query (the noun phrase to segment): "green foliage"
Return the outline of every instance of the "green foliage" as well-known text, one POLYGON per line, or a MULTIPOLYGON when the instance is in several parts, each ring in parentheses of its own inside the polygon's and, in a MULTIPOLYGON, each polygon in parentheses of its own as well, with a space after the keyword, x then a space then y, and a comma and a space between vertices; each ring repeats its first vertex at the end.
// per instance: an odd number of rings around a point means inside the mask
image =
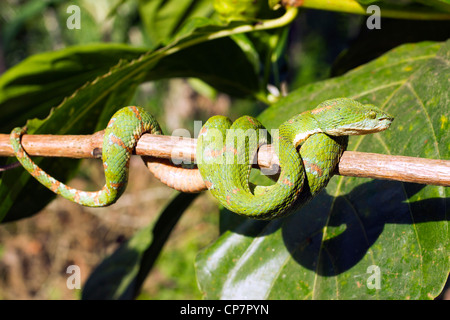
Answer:
POLYGON ((268 11, 269 7, 268 1, 264 0, 214 0, 214 7, 215 11, 219 14, 219 17, 225 21, 242 20, 247 21, 255 19, 260 16, 264 11, 268 11))
MULTIPOLYGON (((349 149, 362 151, 442 159, 450 159, 448 117, 448 87, 450 52, 449 34, 442 31, 442 38, 413 34, 407 41, 440 40, 399 46, 383 55, 389 49, 376 39, 368 45, 360 42, 344 51, 335 65, 323 58, 328 39, 309 39, 308 55, 299 57, 301 70, 291 76, 288 61, 296 52, 289 51, 295 28, 296 9, 269 10, 267 2, 239 1, 236 7, 233 1, 158 0, 118 1, 106 19, 114 19, 110 39, 128 39, 127 29, 141 28, 143 37, 139 47, 126 43, 92 43, 93 39, 101 40, 105 34, 70 33, 65 29, 61 36, 69 47, 51 52, 32 54, 39 49, 26 47, 28 58, 19 63, 9 54, 19 47, 14 40, 25 30, 29 30, 28 22, 51 9, 63 23, 68 2, 56 1, 30 1, 1 32, 9 68, 0 78, 1 132, 8 133, 13 127, 28 124, 30 134, 86 134, 102 129, 115 111, 131 102, 140 84, 179 77, 199 79, 219 92, 269 106, 258 118, 269 128, 277 126, 294 114, 309 109, 330 98, 349 97, 386 108, 396 117, 392 128, 380 134, 351 139, 349 149), (295 91, 283 98, 268 92, 268 84, 281 90, 281 84, 293 79, 295 91), (338 77, 327 79, 324 70, 332 70, 338 77)), ((221 214, 221 237, 198 255, 195 265, 200 289, 206 298, 332 299, 424 299, 435 298, 441 291, 449 272, 448 188, 354 178, 334 177, 325 191, 300 211, 287 218, 270 222, 257 222, 236 217, 227 212, 221 214), (381 289, 370 289, 366 284, 368 268, 373 265, 379 267, 381 274, 381 289)), ((155 222, 140 231, 103 262, 87 281, 83 291, 83 298, 129 299, 137 296, 141 286, 178 219, 195 197, 181 194, 170 200, 155 222)), ((24 170, 2 172, 0 179, 0 218, 4 223, 36 214, 54 198, 53 194, 36 183, 24 170)), ((449 0, 409 1, 401 7, 392 5, 392 1, 358 1, 365 5, 374 4, 387 5, 389 17, 401 17, 427 5, 433 13, 448 13, 449 0)), ((48 158, 35 161, 45 170, 62 181, 68 181, 76 172, 78 162, 48 158)), ((83 20, 95 25, 95 16, 84 12, 83 20)), ((340 16, 341 20, 329 28, 348 20, 348 16, 340 16)), ((398 38, 392 48, 406 41, 398 38)), ((84 8, 85 1, 74 1, 84 8)), ((446 25, 441 23, 438 28, 445 31, 446 25)), ((395 27, 402 30, 402 21, 395 27)))
POLYGON ((139 13, 141 17, 150 42, 150 47, 157 47, 162 44, 169 44, 170 39, 177 33, 181 25, 186 21, 197 18, 208 17, 214 14, 212 2, 208 0, 174 0, 168 1, 156 0, 139 0, 139 13))
POLYGON ((131 299, 136 297, 143 282, 146 276, 152 267, 162 247, 169 236, 171 231, 185 210, 197 196, 196 194, 185 194, 181 193, 176 195, 173 199, 163 211, 158 219, 155 223, 144 228, 124 244, 109 257, 102 262, 93 273, 85 285, 82 298, 85 299, 131 299))
MULTIPOLYGON (((218 89, 237 96, 259 95, 264 87, 259 83, 256 65, 246 57, 253 48, 247 45, 244 52, 241 48, 250 41, 242 37, 238 42, 223 37, 213 41, 204 41, 209 37, 214 35, 225 29, 212 20, 204 18, 196 18, 179 31, 170 45, 144 53, 143 49, 138 49, 125 45, 107 44, 97 45, 91 44, 68 48, 60 51, 40 54, 29 58, 7 71, 0 81, 0 104, 9 109, 12 115, 4 120, 5 132, 15 126, 23 125, 24 117, 30 118, 48 113, 56 105, 60 103, 45 119, 28 121, 29 134, 85 134, 105 127, 112 114, 130 101, 138 85, 146 81, 175 77, 198 77, 218 89), (239 69, 228 68, 229 60, 240 61, 235 65, 239 69), (213 59, 203 59, 201 53, 213 54, 213 59), (191 61, 187 65, 184 61, 191 61)), ((54 197, 49 192, 47 196, 41 193, 43 189, 34 182, 32 178, 23 171, 19 180, 16 172, 7 172, 3 174, 0 186, 0 218, 9 221, 28 216, 41 209, 54 197), (14 201, 18 198, 36 198, 38 193, 40 201, 31 202, 23 209, 23 202, 14 201)), ((67 179, 74 167, 74 163, 63 164, 60 160, 46 159, 35 162, 53 175, 63 180, 67 179)), ((232 34, 234 29, 230 28, 228 33, 232 34)))

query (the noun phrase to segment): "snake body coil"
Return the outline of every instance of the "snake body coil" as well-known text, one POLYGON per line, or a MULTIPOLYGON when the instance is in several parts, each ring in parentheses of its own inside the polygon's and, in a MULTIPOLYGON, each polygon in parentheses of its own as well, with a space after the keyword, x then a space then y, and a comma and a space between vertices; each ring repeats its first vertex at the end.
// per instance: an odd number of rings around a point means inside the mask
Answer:
MULTIPOLYGON (((388 129, 394 117, 371 105, 364 105, 351 99, 341 98, 326 101, 313 110, 299 114, 282 124, 272 142, 279 159, 281 172, 277 182, 270 186, 255 186, 249 183, 249 178, 253 160, 259 147, 268 142, 263 126, 257 119, 247 116, 241 117, 233 123, 226 117, 216 115, 207 121, 200 132, 197 144, 197 163, 202 178, 206 186, 222 205, 239 214, 259 219, 271 219, 279 217, 302 205, 326 186, 333 173, 334 169, 347 145, 348 135, 357 135, 377 132, 388 129)), ((11 133, 11 143, 17 158, 28 172, 50 190, 72 201, 87 206, 106 206, 115 202, 125 190, 128 178, 129 161, 133 150, 141 135, 145 133, 163 134, 155 118, 139 107, 127 107, 118 111, 111 119, 105 131, 102 155, 106 184, 101 190, 94 192, 81 191, 67 186, 47 174, 31 160, 21 145, 21 137, 27 130, 23 128, 15 128, 11 133)))

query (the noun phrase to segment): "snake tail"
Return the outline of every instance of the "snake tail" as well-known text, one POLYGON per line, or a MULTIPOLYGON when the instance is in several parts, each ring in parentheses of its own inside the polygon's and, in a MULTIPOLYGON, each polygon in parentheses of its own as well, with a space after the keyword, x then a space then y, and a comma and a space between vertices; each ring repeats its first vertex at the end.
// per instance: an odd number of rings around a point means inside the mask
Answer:
POLYGON ((126 188, 128 180, 129 163, 131 155, 135 146, 141 135, 147 132, 154 134, 162 134, 160 127, 155 118, 143 109, 135 106, 130 106, 119 110, 114 114, 105 130, 102 151, 102 158, 105 176, 105 184, 102 189, 92 192, 79 190, 68 186, 52 177, 35 164, 23 148, 21 142, 22 135, 26 133, 26 128, 16 128, 11 132, 10 141, 17 158, 24 168, 36 179, 47 188, 67 199, 85 206, 96 207, 108 206, 116 202, 126 188))

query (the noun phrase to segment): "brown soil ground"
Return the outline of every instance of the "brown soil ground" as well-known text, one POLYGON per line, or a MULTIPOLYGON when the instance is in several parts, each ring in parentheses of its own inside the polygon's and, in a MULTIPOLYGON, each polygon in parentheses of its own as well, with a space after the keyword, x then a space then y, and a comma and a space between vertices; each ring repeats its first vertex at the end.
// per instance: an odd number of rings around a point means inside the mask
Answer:
MULTIPOLYGON (((160 210, 165 206, 173 191, 155 179, 147 170, 139 157, 133 157, 130 168, 130 183, 124 195, 113 206, 106 208, 87 208, 58 197, 43 210, 33 217, 0 226, 0 299, 78 299, 81 291, 67 289, 66 281, 70 275, 66 273, 67 267, 74 264, 80 266, 82 286, 91 272, 106 256, 110 254, 125 240, 156 218, 160 210)), ((197 198, 178 223, 163 251, 182 246, 187 241, 193 241, 200 247, 205 246, 217 236, 217 226, 208 214, 212 214, 218 217, 215 202, 205 193, 197 198)), ((162 267, 157 264, 150 274, 142 289, 148 298, 158 297, 158 288, 178 285, 158 270, 162 267)), ((100 161, 85 160, 81 170, 86 170, 94 176, 93 180, 102 183, 102 170, 100 161)), ((71 181, 70 185, 81 189, 86 188, 86 182, 78 178, 71 181)), ((193 294, 187 293, 187 298, 198 298, 199 291, 193 294)))

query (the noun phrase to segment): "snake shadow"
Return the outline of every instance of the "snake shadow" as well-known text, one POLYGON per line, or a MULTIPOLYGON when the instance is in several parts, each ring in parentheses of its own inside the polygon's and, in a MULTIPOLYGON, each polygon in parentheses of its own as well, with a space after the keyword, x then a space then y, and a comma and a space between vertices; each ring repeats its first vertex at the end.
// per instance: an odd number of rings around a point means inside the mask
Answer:
POLYGON ((350 193, 336 197, 332 197, 323 191, 309 203, 288 217, 268 222, 261 221, 245 222, 232 231, 255 237, 262 236, 281 230, 282 239, 293 260, 304 267, 314 271, 323 276, 334 276, 349 270, 359 262, 381 235, 387 224, 414 224, 435 221, 445 221, 449 219, 447 210, 450 206, 450 198, 431 198, 409 202, 405 201, 424 189, 425 185, 398 182, 382 180, 374 180, 354 187, 350 193))

